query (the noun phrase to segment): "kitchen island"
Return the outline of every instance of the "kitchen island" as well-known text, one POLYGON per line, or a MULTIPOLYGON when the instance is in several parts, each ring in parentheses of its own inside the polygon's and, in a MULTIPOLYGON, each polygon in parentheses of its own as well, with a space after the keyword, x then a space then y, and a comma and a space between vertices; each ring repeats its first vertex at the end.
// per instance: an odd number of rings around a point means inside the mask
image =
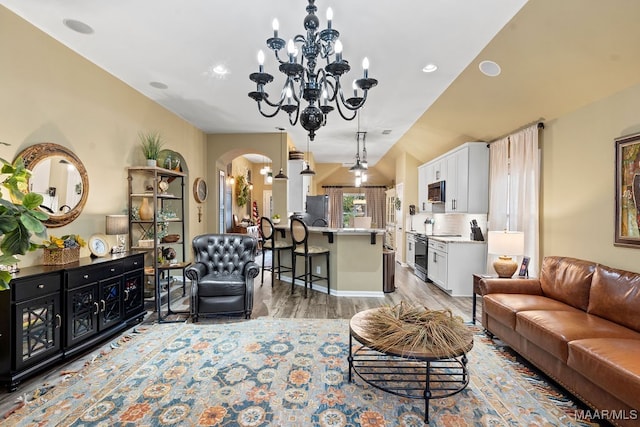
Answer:
MULTIPOLYGON (((309 245, 328 247, 330 254, 330 295, 354 297, 383 297, 383 245, 384 229, 364 228, 334 228, 309 226, 309 245)), ((278 238, 290 242, 291 238, 289 225, 279 224, 274 227, 279 231, 278 238)), ((313 261, 314 274, 326 275, 326 264, 319 258, 313 261)), ((304 262, 299 256, 296 266, 296 275, 304 273, 304 262)), ((313 284, 313 289, 326 293, 326 286, 325 281, 313 284)), ((289 254, 282 252, 282 265, 286 266, 291 265, 291 258, 289 254)), ((291 273, 282 272, 281 280, 291 283, 291 273)), ((304 286, 304 282, 298 279, 295 284, 304 286)))

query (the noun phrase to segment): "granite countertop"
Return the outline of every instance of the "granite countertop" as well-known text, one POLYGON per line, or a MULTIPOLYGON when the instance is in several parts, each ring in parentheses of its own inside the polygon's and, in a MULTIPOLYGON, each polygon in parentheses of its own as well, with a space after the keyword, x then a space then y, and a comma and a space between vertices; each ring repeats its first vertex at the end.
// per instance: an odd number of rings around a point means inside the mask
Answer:
POLYGON ((478 241, 470 240, 469 237, 461 236, 438 236, 426 235, 430 240, 432 239, 438 241, 448 243, 465 243, 482 244, 486 244, 486 241, 478 241))

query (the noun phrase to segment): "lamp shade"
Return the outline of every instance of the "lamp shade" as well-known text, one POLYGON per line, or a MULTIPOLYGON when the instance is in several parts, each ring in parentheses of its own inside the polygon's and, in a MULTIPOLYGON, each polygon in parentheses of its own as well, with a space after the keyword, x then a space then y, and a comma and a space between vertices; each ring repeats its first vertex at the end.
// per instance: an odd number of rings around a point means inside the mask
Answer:
POLYGON ((128 234, 128 217, 125 215, 106 215, 106 235, 119 235, 128 234))
POLYGON ((488 231, 488 247, 487 249, 488 253, 500 255, 522 255, 524 251, 524 233, 515 231, 488 231))

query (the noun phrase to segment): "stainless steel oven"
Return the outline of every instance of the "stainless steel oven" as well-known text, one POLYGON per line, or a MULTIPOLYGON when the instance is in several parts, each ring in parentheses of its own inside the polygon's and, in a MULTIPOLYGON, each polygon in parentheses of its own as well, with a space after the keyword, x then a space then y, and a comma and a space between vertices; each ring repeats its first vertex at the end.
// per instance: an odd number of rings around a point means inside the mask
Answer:
POLYGON ((418 277, 427 282, 428 269, 427 271, 427 257, 428 239, 426 235, 420 234, 415 234, 415 255, 414 274, 418 277))

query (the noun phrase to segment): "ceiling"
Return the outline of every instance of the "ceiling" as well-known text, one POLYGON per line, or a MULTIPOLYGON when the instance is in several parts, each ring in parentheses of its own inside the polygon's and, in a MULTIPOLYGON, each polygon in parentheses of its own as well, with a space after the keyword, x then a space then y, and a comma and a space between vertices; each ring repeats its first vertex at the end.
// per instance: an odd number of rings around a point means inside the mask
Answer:
MULTIPOLYGON (((524 125, 541 120, 549 123, 560 116, 640 82, 639 28, 640 0, 437 0, 409 1, 360 0, 338 1, 317 0, 322 29, 325 25, 325 10, 330 5, 334 10, 333 27, 341 32, 345 58, 352 64, 351 79, 361 75, 360 60, 367 55, 371 63, 369 74, 380 82, 372 91, 361 115, 361 130, 367 131, 368 162, 389 179, 395 178, 395 156, 408 153, 423 163, 465 141, 491 141, 524 125), (495 60, 503 70, 498 77, 487 77, 477 69, 482 60, 495 60), (421 71, 428 62, 438 64, 438 70, 428 74, 421 71)), ((272 36, 271 21, 276 16, 280 22, 280 37, 287 38, 303 32, 302 21, 306 13, 304 0, 246 0, 233 2, 206 0, 111 0, 0 0, 1 4, 148 97, 208 133, 277 132, 275 127, 285 127, 299 150, 306 151, 306 134, 300 126, 292 127, 283 114, 271 119, 262 117, 247 93, 256 88, 247 75, 257 70, 256 51, 266 48, 265 39, 272 36), (73 32, 62 23, 66 19, 77 19, 91 26, 94 31, 90 36, 73 32), (230 69, 222 78, 211 71, 220 64, 230 69), (166 83, 167 89, 156 89, 150 82, 166 83)), ((334 110, 310 147, 318 163, 352 163, 354 158, 356 122, 342 120, 334 110)), ((267 55, 266 71, 276 74, 274 55, 267 55)))
MULTIPOLYGON (((300 151, 306 150, 306 132, 298 125, 292 128, 283 112, 271 119, 260 116, 254 101, 246 95, 256 87, 247 76, 257 70, 257 51, 262 48, 267 55, 265 70, 278 75, 274 55, 266 47, 266 39, 272 36, 271 21, 276 17, 280 22, 280 37, 287 39, 304 32, 303 21, 307 0, 244 0, 235 2, 206 0, 138 0, 134 1, 112 0, 0 0, 1 4, 84 57, 207 133, 231 133, 276 132, 276 126, 285 128, 300 151), (94 29, 92 34, 82 34, 71 30, 62 22, 69 19, 81 21, 94 29), (216 75, 213 69, 221 64, 229 70, 225 76, 216 75), (151 82, 163 83, 167 89, 153 87, 151 82)), ((378 86, 371 90, 360 123, 361 131, 367 131, 368 162, 373 165, 396 143, 524 4, 527 0, 437 0, 411 1, 359 0, 339 1, 317 0, 321 28, 326 28, 325 9, 330 6, 334 10, 333 28, 338 30, 344 46, 343 56, 353 67, 346 80, 350 82, 362 74, 361 61, 366 56, 370 61, 370 76, 379 80, 378 86), (427 63, 438 64, 438 70, 429 74, 421 72, 427 63)), ((335 111, 329 115, 327 125, 319 130, 310 147, 317 162, 353 162, 357 121, 343 121, 335 111)), ((267 89, 277 98, 284 80, 278 77, 267 89)))

